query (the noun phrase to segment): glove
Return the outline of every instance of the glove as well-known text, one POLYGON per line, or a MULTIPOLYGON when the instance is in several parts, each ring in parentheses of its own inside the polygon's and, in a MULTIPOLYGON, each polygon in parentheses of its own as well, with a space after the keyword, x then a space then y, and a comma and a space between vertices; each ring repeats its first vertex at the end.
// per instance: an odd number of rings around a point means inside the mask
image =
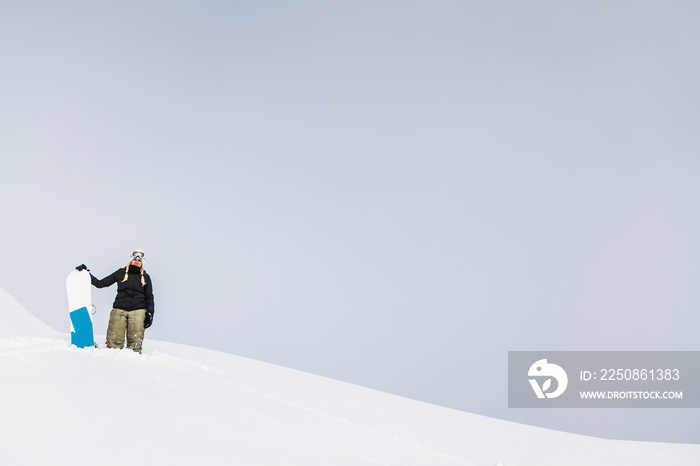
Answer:
POLYGON ((147 312, 145 318, 144 323, 144 327, 145 329, 149 328, 152 324, 153 318, 153 313, 151 312, 147 312))
POLYGON ((80 271, 85 270, 89 272, 89 270, 86 266, 85 264, 82 264, 78 266, 77 265, 76 270, 80 271))

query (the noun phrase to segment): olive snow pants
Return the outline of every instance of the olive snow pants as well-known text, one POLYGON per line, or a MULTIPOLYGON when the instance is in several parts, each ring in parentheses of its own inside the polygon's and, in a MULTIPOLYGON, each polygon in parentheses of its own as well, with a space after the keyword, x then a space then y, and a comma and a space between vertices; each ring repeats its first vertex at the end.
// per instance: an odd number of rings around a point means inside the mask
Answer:
POLYGON ((141 353, 144 336, 144 322, 146 313, 145 309, 127 311, 115 308, 111 312, 106 337, 106 347, 111 348, 123 349, 125 337, 126 333, 126 338, 127 348, 137 352, 141 353))

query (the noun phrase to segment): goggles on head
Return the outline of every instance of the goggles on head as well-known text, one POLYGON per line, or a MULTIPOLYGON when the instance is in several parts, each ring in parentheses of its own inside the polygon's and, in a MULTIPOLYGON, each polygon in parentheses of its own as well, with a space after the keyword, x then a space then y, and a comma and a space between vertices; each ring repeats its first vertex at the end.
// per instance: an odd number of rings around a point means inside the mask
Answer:
POLYGON ((133 253, 132 251, 131 259, 137 259, 142 261, 144 257, 144 253, 140 251, 134 251, 133 253))

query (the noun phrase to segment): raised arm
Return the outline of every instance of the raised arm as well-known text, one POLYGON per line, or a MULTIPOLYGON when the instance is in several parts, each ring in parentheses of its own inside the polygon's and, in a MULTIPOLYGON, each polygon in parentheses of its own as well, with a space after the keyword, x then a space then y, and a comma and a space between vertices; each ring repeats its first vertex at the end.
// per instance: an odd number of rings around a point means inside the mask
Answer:
POLYGON ((91 279, 91 284, 97 288, 102 288, 110 286, 114 284, 117 280, 119 276, 124 274, 123 269, 120 269, 100 280, 91 274, 90 273, 91 279))

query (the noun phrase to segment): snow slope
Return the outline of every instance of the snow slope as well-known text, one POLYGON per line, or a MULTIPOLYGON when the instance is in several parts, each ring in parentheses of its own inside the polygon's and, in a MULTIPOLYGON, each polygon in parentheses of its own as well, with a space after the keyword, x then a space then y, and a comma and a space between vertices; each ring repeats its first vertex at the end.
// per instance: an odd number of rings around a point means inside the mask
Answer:
POLYGON ((0 365, 3 375, 0 390, 0 464, 23 465, 51 464, 136 465, 174 464, 179 465, 485 465, 539 466, 552 465, 700 465, 700 446, 603 440, 511 423, 444 408, 297 371, 223 353, 146 339, 142 356, 129 351, 70 347, 68 335, 56 334, 36 320, 0 288, 0 318, 4 321, 0 341, 0 365))
MULTIPOLYGON (((24 309, 10 294, 0 287, 0 338, 4 338, 18 336, 58 336, 61 334, 49 326, 24 309)), ((66 301, 65 309, 66 321, 66 325, 69 326, 68 305, 66 301)))

